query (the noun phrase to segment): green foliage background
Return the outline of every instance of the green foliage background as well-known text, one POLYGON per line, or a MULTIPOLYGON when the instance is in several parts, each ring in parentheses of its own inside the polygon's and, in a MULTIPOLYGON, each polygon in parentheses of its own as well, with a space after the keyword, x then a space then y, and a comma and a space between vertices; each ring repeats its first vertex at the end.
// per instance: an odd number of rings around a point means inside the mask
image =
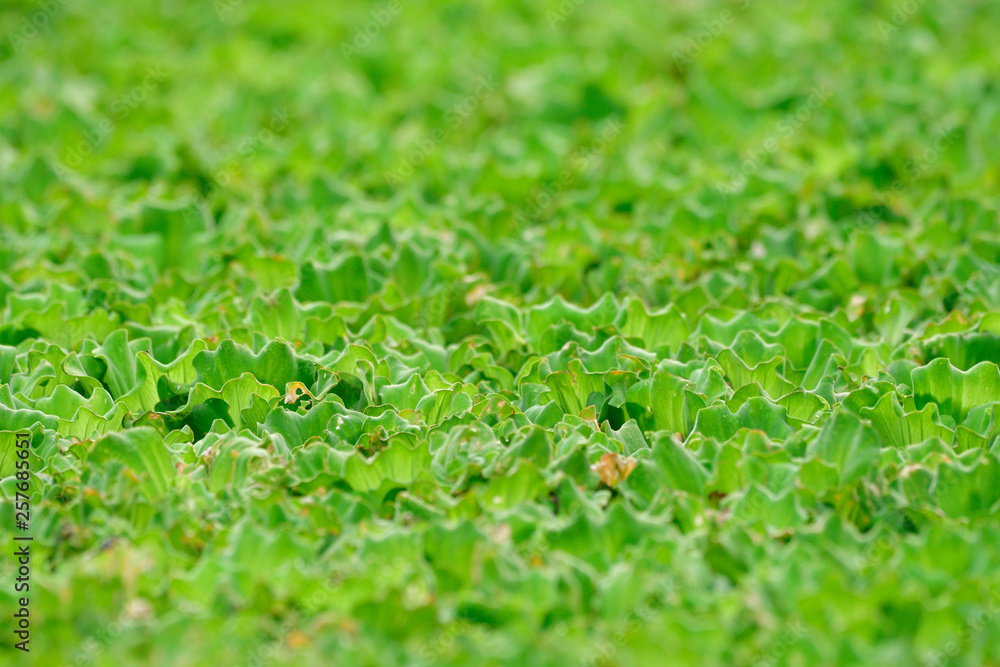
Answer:
POLYGON ((997 2, 693 0, 656 4, 612 0, 382 3, 5 0, 0 13, 0 544, 12 552, 14 432, 32 432, 32 660, 12 649, 13 559, 0 558, 3 663, 57 665, 1000 665, 1000 261, 1000 106, 997 2))

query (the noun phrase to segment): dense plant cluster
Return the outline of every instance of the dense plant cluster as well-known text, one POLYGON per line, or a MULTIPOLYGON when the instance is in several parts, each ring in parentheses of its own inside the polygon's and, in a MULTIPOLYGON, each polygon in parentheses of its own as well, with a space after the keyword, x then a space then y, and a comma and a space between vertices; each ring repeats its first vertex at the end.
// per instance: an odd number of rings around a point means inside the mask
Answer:
MULTIPOLYGON (((78 2, 57 6, 4 3, 0 97, 0 542, 14 534, 15 433, 31 434, 34 652, 48 665, 325 665, 1000 664, 1000 214, 997 203, 1000 103, 991 74, 996 5, 967 1, 901 12, 888 3, 685 2, 655 12, 631 2, 410 4, 348 9, 311 3, 166 3, 155 16, 138 4, 78 2), (47 19, 28 37, 21 20, 40 11, 47 19)), ((16 594, 4 583, 0 605, 13 607, 16 594)), ((3 661, 27 660, 3 641, 3 661)))

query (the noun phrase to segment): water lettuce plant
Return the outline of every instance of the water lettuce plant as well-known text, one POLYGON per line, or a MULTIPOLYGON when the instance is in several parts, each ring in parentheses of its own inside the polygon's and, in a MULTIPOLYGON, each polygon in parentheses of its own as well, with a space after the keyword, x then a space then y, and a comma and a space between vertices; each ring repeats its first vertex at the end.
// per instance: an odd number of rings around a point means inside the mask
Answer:
POLYGON ((997 3, 759 3, 710 0, 653 8, 633 2, 251 3, 15 2, 0 14, 0 337, 0 562, 4 665, 1000 665, 1000 153, 1000 102, 995 87, 997 3), (31 654, 16 649, 8 628, 19 599, 13 537, 31 535, 31 654), (18 529, 19 433, 30 439, 30 529, 18 529))

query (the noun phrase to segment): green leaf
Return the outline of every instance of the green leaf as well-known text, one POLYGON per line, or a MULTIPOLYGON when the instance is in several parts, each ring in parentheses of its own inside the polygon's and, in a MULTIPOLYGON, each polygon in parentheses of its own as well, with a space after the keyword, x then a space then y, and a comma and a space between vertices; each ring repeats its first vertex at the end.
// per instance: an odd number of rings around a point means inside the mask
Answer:
POLYGON ((958 424, 963 423, 971 410, 989 403, 1000 401, 1000 369, 995 363, 983 362, 966 371, 956 368, 946 359, 937 359, 922 367, 914 369, 911 373, 915 403, 919 410, 930 403, 935 403, 942 414, 948 415, 958 424))
POLYGON ((849 484, 859 477, 870 471, 874 463, 879 460, 880 450, 876 433, 859 419, 845 412, 835 412, 831 418, 826 422, 816 437, 809 445, 809 454, 821 461, 832 465, 838 472, 841 485, 849 484))
POLYGON ((705 401, 692 391, 694 385, 690 382, 664 372, 655 372, 651 380, 643 380, 631 386, 626 395, 626 410, 630 418, 635 419, 644 431, 654 431, 667 430, 673 433, 680 433, 686 437, 692 430, 699 410, 705 407, 705 401))
POLYGON ((252 374, 258 382, 270 385, 283 394, 288 382, 301 382, 309 387, 315 379, 316 364, 298 357, 290 345, 282 341, 273 341, 265 345, 257 355, 248 348, 237 344, 229 339, 219 344, 215 351, 201 351, 194 357, 193 366, 197 372, 197 381, 217 390, 221 389, 225 383, 246 373, 252 374))
POLYGON ((883 446, 898 448, 920 443, 935 436, 948 444, 954 439, 954 432, 942 425, 939 418, 936 404, 927 404, 922 410, 905 414, 899 402, 897 394, 893 392, 883 396, 874 407, 862 407, 859 415, 871 421, 883 446))
POLYGON ((177 476, 169 451, 164 445, 161 436, 156 430, 149 428, 135 428, 124 431, 109 433, 96 440, 90 449, 87 458, 88 465, 102 466, 110 461, 119 461, 135 476, 140 490, 150 500, 158 500, 168 492, 177 476))
POLYGON ((734 413, 724 405, 714 405, 703 409, 698 412, 693 430, 706 436, 715 438, 723 442, 735 436, 740 429, 758 430, 775 439, 783 439, 789 436, 800 422, 787 417, 787 408, 776 404, 764 397, 754 397, 749 399, 734 413))

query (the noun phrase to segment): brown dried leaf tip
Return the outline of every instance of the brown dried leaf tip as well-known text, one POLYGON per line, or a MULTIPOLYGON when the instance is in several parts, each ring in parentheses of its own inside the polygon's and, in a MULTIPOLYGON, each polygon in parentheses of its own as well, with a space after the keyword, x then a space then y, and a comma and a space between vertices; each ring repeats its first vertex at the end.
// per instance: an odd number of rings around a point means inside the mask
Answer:
POLYGON ((627 478, 636 465, 636 461, 631 457, 622 458, 618 453, 606 453, 601 456, 600 461, 591 466, 591 469, 599 475, 602 483, 609 487, 617 486, 620 482, 627 478))
POLYGON ((294 381, 286 384, 286 394, 284 398, 284 403, 289 404, 294 403, 304 396, 311 396, 310 392, 302 382, 294 381))

